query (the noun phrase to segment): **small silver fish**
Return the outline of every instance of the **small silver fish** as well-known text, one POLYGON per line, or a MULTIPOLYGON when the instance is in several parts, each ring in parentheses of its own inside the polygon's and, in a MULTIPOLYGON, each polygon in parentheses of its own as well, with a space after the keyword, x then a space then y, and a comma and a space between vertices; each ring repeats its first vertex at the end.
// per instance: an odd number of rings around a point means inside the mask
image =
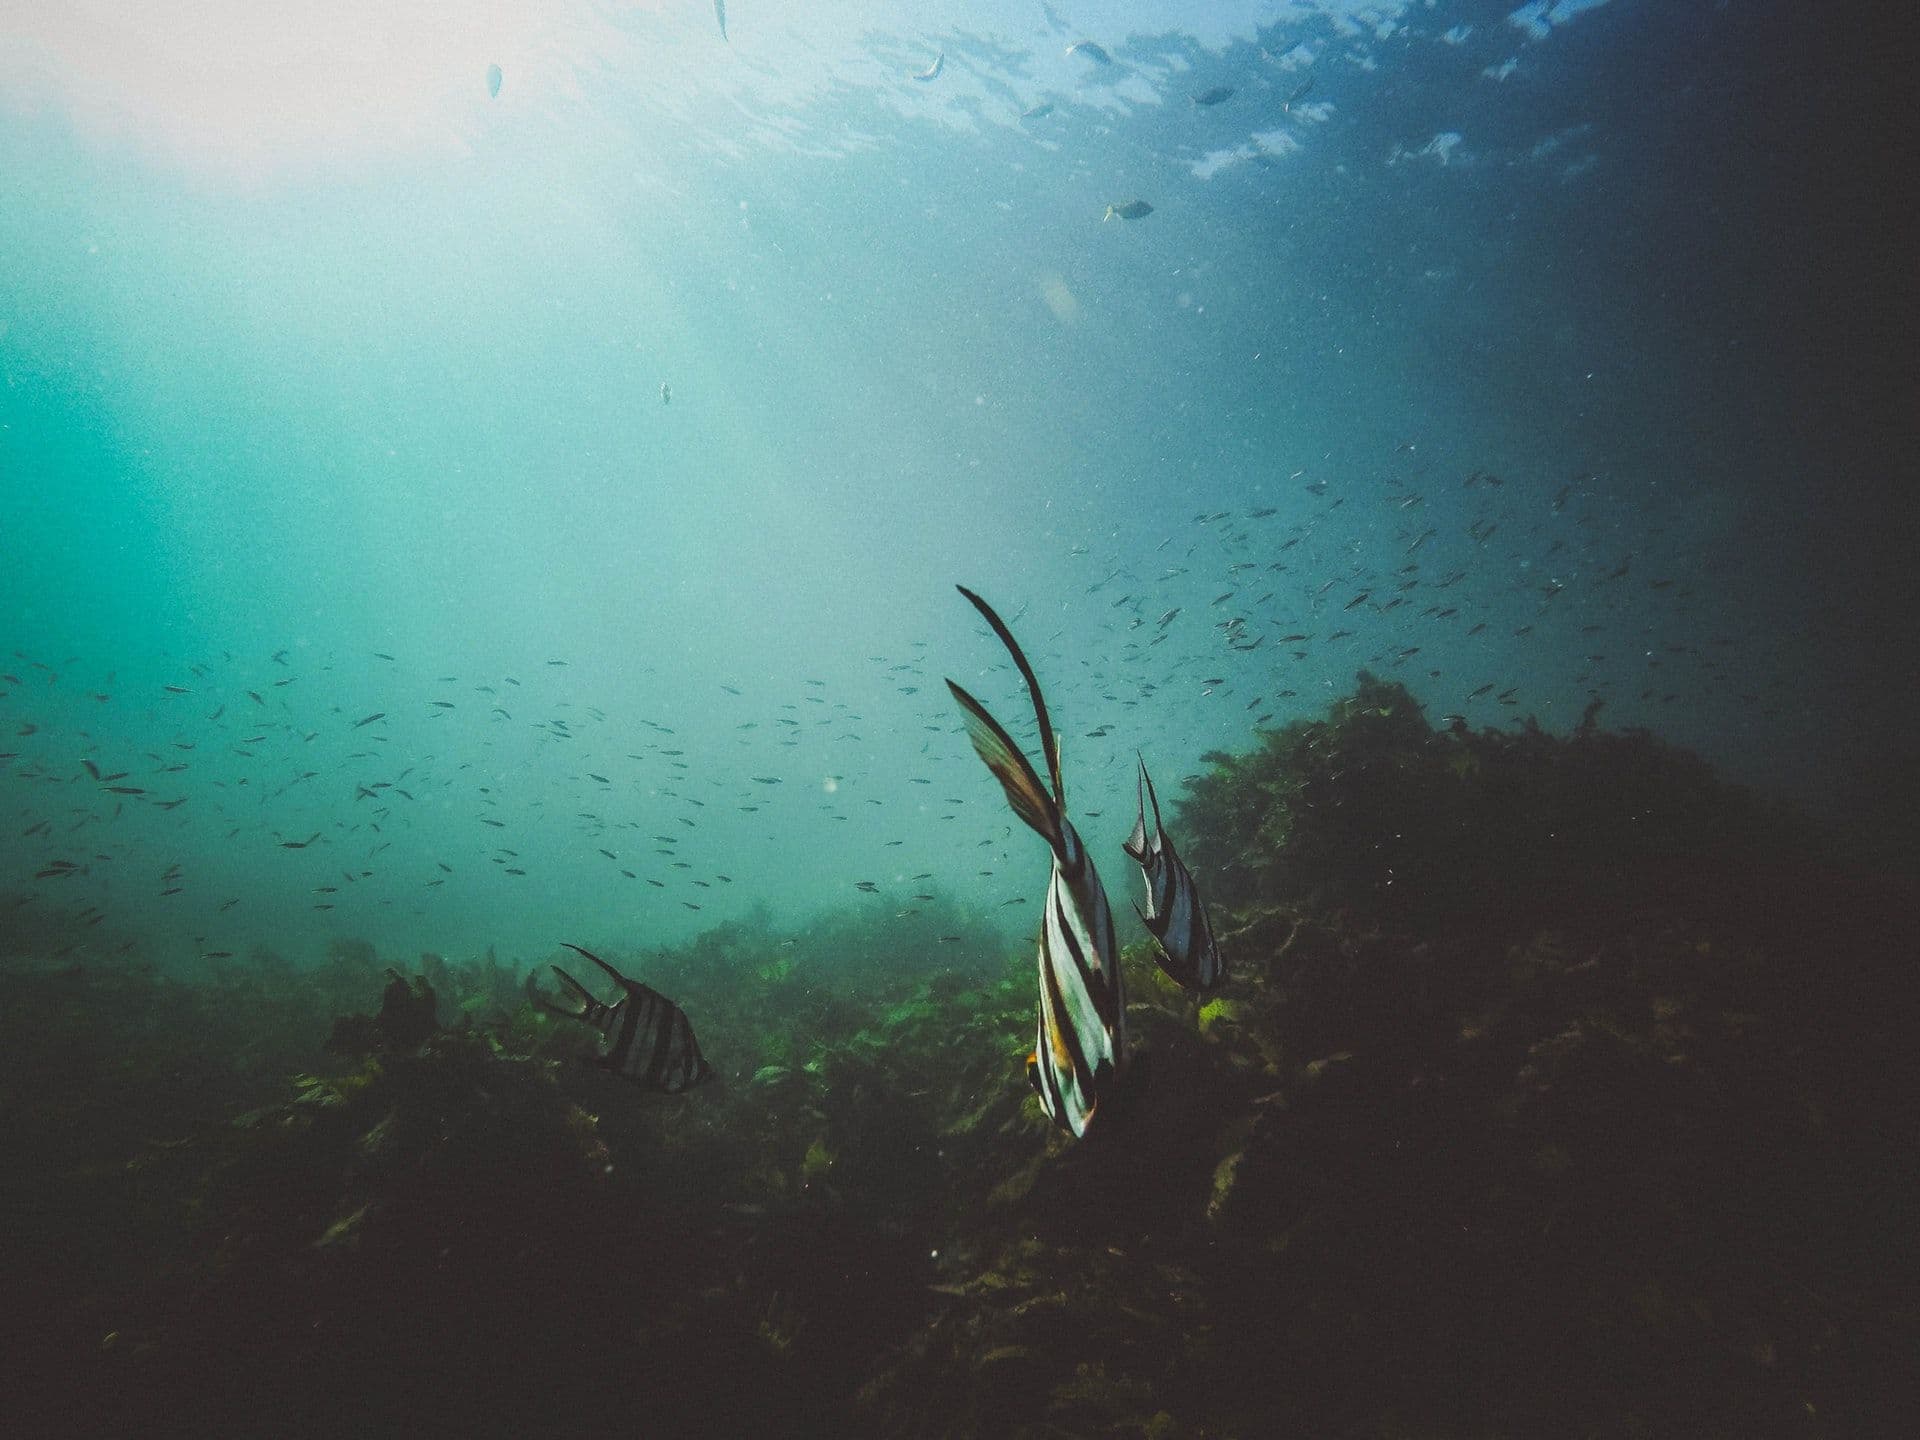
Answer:
POLYGON ((1053 102, 1041 102, 1021 112, 1020 118, 1024 120, 1036 120, 1050 115, 1055 108, 1053 102))
POLYGON ((1149 202, 1138 199, 1120 204, 1108 204, 1102 221, 1110 220, 1116 217, 1130 221, 1146 217, 1154 212, 1154 208, 1149 202))
POLYGON ((1190 95, 1190 100, 1195 106, 1210 107, 1223 103, 1236 93, 1234 87, 1216 86, 1199 93, 1190 95))
POLYGON ((663 405, 670 405, 671 401, 671 392, 669 383, 663 381, 660 386, 660 395, 663 405))
POLYGON ((1111 56, 1099 45, 1093 41, 1082 40, 1066 46, 1065 55, 1072 56, 1077 54, 1096 64, 1104 66, 1112 63, 1111 56))
POLYGON ((942 72, 944 65, 944 52, 941 52, 931 66, 924 71, 914 73, 912 78, 920 82, 929 82, 937 78, 942 72))

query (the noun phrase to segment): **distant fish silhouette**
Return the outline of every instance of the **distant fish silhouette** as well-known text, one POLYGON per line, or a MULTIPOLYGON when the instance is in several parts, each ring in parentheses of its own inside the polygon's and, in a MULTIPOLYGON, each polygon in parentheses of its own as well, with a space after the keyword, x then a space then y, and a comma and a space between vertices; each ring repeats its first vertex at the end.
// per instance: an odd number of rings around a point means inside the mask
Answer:
POLYGON ((725 4, 723 0, 714 0, 714 8, 719 30, 724 42, 730 43, 727 32, 725 4))
POLYGON ((1185 989, 1205 991, 1216 987, 1226 972, 1207 913, 1187 866, 1181 861, 1165 831, 1152 782, 1141 759, 1137 783, 1139 812, 1135 828, 1122 848, 1142 868, 1147 890, 1147 908, 1140 914, 1157 947, 1156 961, 1166 974, 1185 989), (1153 815, 1151 830, 1147 820, 1149 804, 1153 815))
POLYGON ((527 993, 535 1007, 560 1018, 579 1021, 602 1032, 601 1054, 595 1063, 612 1073, 647 1088, 674 1094, 699 1085, 713 1076, 683 1011, 660 993, 621 974, 599 956, 567 942, 563 943, 601 968, 625 993, 611 1007, 597 1000, 585 986, 557 966, 550 967, 580 1008, 572 1011, 555 1005, 538 992, 533 974, 528 976, 527 993))
POLYGON ((941 52, 933 63, 927 70, 915 73, 913 77, 916 81, 929 82, 935 79, 941 74, 944 67, 944 52, 941 52))
POLYGON ((486 73, 486 83, 490 97, 497 97, 501 89, 503 78, 503 73, 499 64, 490 64, 486 73))
POLYGON ((1069 45, 1064 52, 1070 56, 1077 54, 1099 65, 1106 66, 1112 63, 1111 56, 1099 45, 1093 41, 1082 40, 1069 45))

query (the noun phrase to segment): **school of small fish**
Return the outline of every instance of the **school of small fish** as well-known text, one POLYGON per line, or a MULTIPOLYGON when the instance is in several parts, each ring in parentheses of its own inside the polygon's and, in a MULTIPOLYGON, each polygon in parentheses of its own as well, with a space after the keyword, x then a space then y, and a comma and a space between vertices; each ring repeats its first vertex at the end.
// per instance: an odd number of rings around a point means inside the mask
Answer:
MULTIPOLYGON (((100 959, 137 952, 165 914, 189 916, 201 955, 223 960, 262 938, 258 906, 284 908, 291 893, 341 925, 364 926, 386 913, 453 921, 461 902, 434 900, 448 884, 538 885, 562 873, 636 887, 624 907, 642 925, 658 905, 725 918, 753 902, 733 844, 705 838, 716 813, 798 834, 840 827, 886 868, 841 883, 912 915, 949 884, 1008 910, 1031 903, 1009 829, 989 826, 952 776, 952 716, 930 706, 927 640, 898 655, 868 655, 866 679, 805 677, 797 694, 758 695, 734 682, 652 713, 614 713, 573 688, 568 660, 552 656, 533 673, 454 676, 386 650, 345 655, 298 646, 183 660, 126 685, 114 665, 14 651, 0 678, 0 819, 16 879, 0 889, 0 921, 54 937, 48 958, 100 959), (917 774, 868 765, 873 731, 922 735, 917 774), (501 764, 493 736, 536 757, 501 764)), ((1078 775, 1134 764, 1139 816, 1124 851, 1143 869, 1143 920, 1166 974, 1195 991, 1220 984, 1225 972, 1198 889, 1167 834, 1149 769, 1132 751, 1165 747, 1203 717, 1223 739, 1314 712, 1362 666, 1408 681, 1447 726, 1492 723, 1563 695, 1630 702, 1641 713, 1712 689, 1766 717, 1782 702, 1737 657, 1769 636, 1700 628, 1701 591, 1661 567, 1657 529, 1624 552, 1595 476, 1518 481, 1475 467, 1436 494, 1436 476, 1408 440, 1364 486, 1298 471, 1275 483, 1270 504, 1200 513, 1149 552, 1069 549, 1065 572, 1082 565, 1077 630, 1050 633, 1046 665, 1071 678, 1078 775), (1514 672, 1455 676, 1426 657, 1484 655, 1514 672), (1545 677, 1519 659, 1543 644, 1568 673, 1545 677), (1650 632, 1648 605, 1669 617, 1650 632)), ((1033 1080, 1049 1115, 1082 1134, 1126 1066, 1127 1044, 1111 912, 1088 853, 1066 809, 1059 747, 1029 661, 1000 617, 969 593, 1027 682, 1042 738, 1038 765, 957 685, 967 735, 1054 859, 1041 926, 1041 990, 1033 1080)))
MULTIPOLYGON (((181 657, 130 692, 107 660, 12 653, 0 680, 0 816, 21 878, 0 886, 0 918, 44 920, 67 937, 48 958, 129 955, 154 911, 195 906, 201 958, 228 961, 251 939, 245 910, 264 870, 319 912, 401 906, 423 916, 450 877, 469 869, 533 886, 546 868, 583 866, 694 913, 735 882, 724 848, 701 844, 709 807, 815 825, 887 817, 884 841, 958 873, 967 850, 991 852, 968 879, 998 881, 998 907, 1026 907, 1035 891, 1005 834, 950 843, 937 825, 962 819, 965 796, 913 798, 909 786, 957 790, 945 776, 862 773, 863 728, 925 731, 926 769, 941 770, 953 724, 935 717, 923 639, 905 656, 870 656, 858 709, 847 676, 806 679, 801 694, 756 694, 722 683, 725 699, 693 708, 699 740, 656 716, 612 714, 562 683, 569 661, 551 657, 539 682, 504 673, 462 678, 386 651, 294 656, 293 641, 266 654, 181 657), (535 733, 543 751, 568 753, 562 787, 521 788, 470 731, 444 746, 422 743, 428 726, 454 718, 535 733), (387 666, 391 683, 336 699, 332 673, 387 666), (736 751, 719 755, 710 735, 724 706, 736 751), (213 834, 238 875, 211 859, 213 834)), ((1142 873, 1135 910, 1165 976, 1198 995, 1229 979, 1200 885, 1169 835, 1144 752, 1143 716, 1234 699, 1242 733, 1314 711, 1313 698, 1363 664, 1403 678, 1454 706, 1436 718, 1453 729, 1520 713, 1535 688, 1511 657, 1538 632, 1583 662, 1559 691, 1585 690, 1588 720, 1610 694, 1633 695, 1642 710, 1682 698, 1669 664, 1690 666, 1692 685, 1725 685, 1765 716, 1779 697, 1745 690, 1727 655, 1747 636, 1696 632, 1697 590, 1611 539, 1592 474, 1516 483, 1477 467, 1453 482, 1423 463, 1410 439, 1363 485, 1296 470, 1264 505, 1200 513, 1150 555, 1069 551, 1098 572, 1082 595, 1106 611, 1097 626, 1052 632, 1046 661, 1073 676, 1082 775, 1133 751, 1136 817, 1121 851, 1142 873), (1482 637, 1500 644, 1501 674, 1445 674, 1432 659, 1482 637), (1644 623, 1648 599, 1667 606, 1665 626, 1644 623)), ((1067 803, 1063 748, 1034 666, 1005 619, 980 594, 960 586, 1023 682, 1038 738, 1038 764, 971 689, 946 679, 966 736, 1017 818, 1047 844, 1051 864, 1038 915, 1036 1023, 1026 1075, 1047 1117, 1077 1139, 1090 1133, 1127 1078, 1131 1056, 1114 909, 1067 803)), ((714 1077, 685 1011, 582 946, 569 945, 620 991, 611 1003, 558 965, 559 1000, 526 983, 537 1010, 599 1032, 598 1067, 646 1088, 677 1095, 714 1077)), ((1281 90, 1254 76, 1186 91, 1188 125, 1233 101, 1235 112, 1271 99, 1293 117, 1316 86, 1310 73, 1281 90)), ((883 877, 835 882, 913 913, 940 895, 938 868, 900 877, 914 860, 883 877)), ((1082 80, 1128 69, 1093 39, 1064 47, 1082 80)), ((946 75, 947 51, 929 46, 892 73, 928 86, 946 75)), ((1101 220, 1145 221, 1157 206, 1139 196, 1107 202, 1101 220)), ((1057 113, 1050 99, 1018 112, 1029 123, 1057 113)), ((490 100, 503 94, 502 66, 483 72, 490 100)), ((725 0, 713 0, 719 38, 730 46, 725 0)))
MULTIPOLYGON (((859 705, 810 678, 799 695, 751 697, 739 684, 663 715, 614 714, 565 688, 566 662, 553 658, 542 675, 442 675, 387 653, 239 656, 179 661, 173 676, 129 694, 112 665, 14 652, 0 679, 0 748, 6 822, 27 884, 10 887, 0 906, 108 928, 125 950, 154 903, 196 901, 197 916, 244 906, 240 888, 221 895, 218 868, 185 860, 214 840, 231 855, 255 846, 310 860, 284 881, 307 886, 315 908, 386 906, 430 916, 433 891, 457 871, 490 866, 511 879, 556 863, 573 842, 620 880, 646 885, 696 912, 733 881, 725 850, 702 848, 702 821, 714 811, 846 824, 855 806, 880 821, 900 791, 860 771, 870 728, 937 734, 948 727, 926 709, 925 640, 902 656, 873 655, 859 705), (490 736, 528 735, 552 765, 537 792, 497 766, 490 736), (726 734, 755 761, 733 780, 711 732, 726 734), (332 695, 348 678, 376 704, 347 711, 332 695), (431 853, 459 831, 463 816, 473 842, 431 853), (789 753, 803 778, 766 764, 789 753)), ((1080 603, 1104 615, 1087 634, 1119 659, 1093 667, 1077 709, 1095 711, 1087 736, 1101 769, 1116 763, 1112 722, 1167 694, 1217 704, 1233 696, 1242 717, 1215 730, 1265 726, 1317 708, 1315 697, 1364 666, 1405 678, 1435 700, 1441 723, 1486 722, 1532 702, 1522 673, 1454 679, 1428 662, 1420 630, 1453 655, 1478 647, 1503 660, 1540 641, 1579 661, 1558 691, 1661 707, 1680 699, 1682 664, 1765 716, 1779 703, 1726 662, 1739 634, 1689 632, 1702 598, 1692 585, 1619 548, 1601 504, 1577 503, 1593 477, 1515 487, 1481 468, 1459 479, 1445 519, 1423 492, 1394 482, 1347 492, 1299 471, 1266 506, 1194 515, 1190 538, 1165 537, 1155 554, 1100 558, 1080 603), (1672 607, 1672 621, 1646 643, 1633 612, 1650 600, 1672 607)), ((963 818, 964 796, 914 804, 933 823, 963 818)), ((933 859, 929 838, 906 827, 884 837, 933 859)), ((934 790, 938 770, 901 779, 934 790)), ((206 930, 206 948, 232 948, 229 937, 206 930)))

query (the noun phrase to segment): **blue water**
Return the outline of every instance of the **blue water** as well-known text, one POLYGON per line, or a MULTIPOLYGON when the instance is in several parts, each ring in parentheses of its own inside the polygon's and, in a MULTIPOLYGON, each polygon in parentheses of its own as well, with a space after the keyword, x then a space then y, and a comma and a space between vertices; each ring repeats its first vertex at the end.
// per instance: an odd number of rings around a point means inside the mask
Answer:
POLYGON ((195 966, 263 944, 299 956, 354 935, 392 951, 542 953, 558 938, 673 943, 721 920, 949 899, 1015 934, 1034 924, 1037 857, 967 747, 942 679, 952 675, 1010 720, 1025 713, 1015 677, 953 583, 991 598, 1029 648, 1062 735, 1067 788, 1090 845, 1111 854, 1130 826, 1136 749, 1173 799, 1202 754, 1327 705, 1363 667, 1404 682, 1433 716, 1568 731, 1595 698, 1606 726, 1649 726, 1748 782, 1847 823, 1898 809, 1886 783, 1911 586, 1884 487, 1908 470, 1894 337, 1871 164, 1837 127, 1870 118, 1876 94, 1822 83, 1839 41, 1795 6, 1204 4, 729 6, 725 41, 705 0, 663 7, 371 7, 325 23, 202 4, 138 20, 53 7, 0 21, 0 485, 6 516, 0 582, 0 899, 9 949, 195 966), (1152 215, 1102 221, 1107 206, 1138 199, 1152 215), (1064 52, 1093 37, 1112 65, 1064 52))

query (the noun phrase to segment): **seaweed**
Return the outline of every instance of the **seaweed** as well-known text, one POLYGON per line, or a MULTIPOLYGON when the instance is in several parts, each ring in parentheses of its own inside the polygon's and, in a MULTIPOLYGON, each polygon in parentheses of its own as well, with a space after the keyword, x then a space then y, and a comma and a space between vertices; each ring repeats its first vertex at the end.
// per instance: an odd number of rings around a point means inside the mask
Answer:
POLYGON ((1815 837, 1805 821, 1717 778, 1705 761, 1642 730, 1602 732, 1591 709, 1570 737, 1553 737, 1529 717, 1515 730, 1432 729, 1405 687, 1361 671, 1353 695, 1334 701, 1326 716, 1257 732, 1255 749, 1239 756, 1213 752, 1176 809, 1178 827, 1194 836, 1187 858, 1226 907, 1312 906, 1430 930, 1479 928, 1520 934, 1578 911, 1658 902, 1761 859, 1810 852, 1815 837))
POLYGON ((519 981, 547 957, 421 958, 415 975, 383 969, 370 943, 341 943, 311 969, 263 950, 199 985, 123 970, 0 970, 0 1102, 11 1140, 4 1196, 29 1221, 4 1268, 16 1301, 0 1334, 24 1379, 0 1406, 18 1433, 192 1424, 204 1431, 605 1427, 609 1394, 636 1395, 655 1431, 962 1436, 1885 1432, 1898 1412, 1890 1380, 1920 1361, 1908 1195, 1887 1179, 1911 1152, 1912 885, 1830 862, 1807 827, 1719 780, 1693 757, 1637 733, 1431 730, 1402 689, 1366 678, 1322 718, 1265 733, 1191 782, 1175 822, 1232 964, 1227 986, 1197 1002, 1164 979, 1142 943, 1123 953, 1138 1058, 1098 1129, 1076 1144, 1045 1121, 1020 1072, 1033 1032, 1033 957, 950 905, 934 924, 846 909, 787 927, 762 914, 668 951, 597 936, 595 950, 685 1004, 721 1077, 688 1096, 651 1095, 574 1062, 592 1037, 526 1006, 519 981))

